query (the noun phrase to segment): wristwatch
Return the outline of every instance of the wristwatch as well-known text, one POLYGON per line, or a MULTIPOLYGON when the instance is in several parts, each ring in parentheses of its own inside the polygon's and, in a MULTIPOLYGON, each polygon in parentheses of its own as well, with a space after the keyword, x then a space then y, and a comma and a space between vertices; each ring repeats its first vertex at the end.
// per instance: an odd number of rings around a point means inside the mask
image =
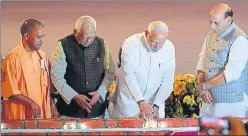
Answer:
POLYGON ((207 87, 206 83, 204 83, 202 84, 202 88, 204 91, 208 91, 208 87, 207 87))

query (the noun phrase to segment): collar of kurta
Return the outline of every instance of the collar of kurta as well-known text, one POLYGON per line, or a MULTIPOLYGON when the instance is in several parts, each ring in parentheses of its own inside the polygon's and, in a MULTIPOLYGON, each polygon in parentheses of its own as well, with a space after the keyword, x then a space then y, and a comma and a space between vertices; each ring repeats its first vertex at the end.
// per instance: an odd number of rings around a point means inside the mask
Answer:
MULTIPOLYGON (((30 58, 28 53, 25 49, 23 45, 22 41, 20 41, 17 47, 18 52, 18 56, 21 62, 21 64, 25 64, 26 60, 30 58)), ((41 61, 45 62, 44 58, 45 58, 43 53, 39 50, 36 51, 36 52, 38 55, 40 59, 40 63, 41 61)), ((44 63, 46 71, 47 69, 48 71, 48 67, 46 63, 44 63)))
POLYGON ((232 31, 236 26, 237 25, 233 22, 226 30, 219 35, 219 38, 223 38, 224 37, 232 31))
POLYGON ((28 59, 30 58, 28 53, 25 49, 22 43, 22 42, 21 40, 17 47, 18 51, 18 55, 21 61, 24 62, 28 59))
POLYGON ((141 32, 141 41, 143 45, 147 47, 148 51, 151 51, 149 46, 148 43, 145 33, 144 31, 142 34, 141 32))

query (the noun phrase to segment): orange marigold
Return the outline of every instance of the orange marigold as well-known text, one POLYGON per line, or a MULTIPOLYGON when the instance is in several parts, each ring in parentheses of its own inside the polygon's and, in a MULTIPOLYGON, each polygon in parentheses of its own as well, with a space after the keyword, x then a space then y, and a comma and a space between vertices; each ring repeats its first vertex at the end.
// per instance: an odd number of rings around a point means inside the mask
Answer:
POLYGON ((184 81, 178 81, 174 86, 174 93, 175 95, 179 95, 180 93, 186 89, 186 82, 184 81))

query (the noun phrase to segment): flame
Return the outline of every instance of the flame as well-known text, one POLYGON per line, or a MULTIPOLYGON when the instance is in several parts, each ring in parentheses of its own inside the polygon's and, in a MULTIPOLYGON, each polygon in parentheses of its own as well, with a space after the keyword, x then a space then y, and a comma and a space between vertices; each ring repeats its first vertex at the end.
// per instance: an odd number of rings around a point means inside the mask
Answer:
POLYGON ((5 125, 1 123, 1 129, 4 129, 5 127, 5 125))
POLYGON ((63 129, 68 129, 68 126, 66 125, 64 125, 63 129))
POLYGON ((160 128, 166 128, 167 126, 166 122, 160 122, 158 126, 160 128))
POLYGON ((74 123, 73 123, 70 125, 71 129, 75 129, 76 128, 76 124, 74 123))
POLYGON ((76 128, 76 124, 74 123, 68 123, 70 124, 65 124, 63 128, 64 129, 75 129, 76 128))
POLYGON ((80 128, 85 129, 87 128, 87 125, 83 123, 81 123, 80 126, 80 128))
POLYGON ((158 126, 157 125, 157 121, 151 120, 153 121, 145 121, 143 127, 146 128, 157 128, 158 126))

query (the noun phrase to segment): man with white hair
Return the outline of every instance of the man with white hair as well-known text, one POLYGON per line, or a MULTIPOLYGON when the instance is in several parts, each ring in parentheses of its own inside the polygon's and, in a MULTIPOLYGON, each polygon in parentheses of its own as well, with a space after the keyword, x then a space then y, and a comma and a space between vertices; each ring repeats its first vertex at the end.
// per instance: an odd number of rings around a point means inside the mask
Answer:
POLYGON ((62 115, 70 117, 81 118, 92 118, 103 117, 106 108, 105 97, 107 93, 108 89, 113 81, 115 71, 115 67, 110 53, 108 48, 104 40, 96 35, 96 21, 92 17, 88 16, 82 16, 76 21, 75 28, 73 33, 58 41, 56 46, 54 50, 52 67, 51 70, 51 77, 54 84, 59 94, 58 100, 56 104, 58 112, 62 115))
POLYGON ((175 50, 174 46, 171 41, 167 39, 169 31, 167 26, 164 22, 160 21, 156 21, 149 24, 148 30, 142 33, 135 34, 126 39, 122 47, 120 72, 118 79, 117 88, 114 94, 111 99, 111 102, 109 106, 109 113, 110 117, 115 118, 126 118, 132 117, 140 118, 138 117, 147 118, 163 118, 165 114, 164 111, 164 102, 169 96, 173 88, 175 68, 175 50))

